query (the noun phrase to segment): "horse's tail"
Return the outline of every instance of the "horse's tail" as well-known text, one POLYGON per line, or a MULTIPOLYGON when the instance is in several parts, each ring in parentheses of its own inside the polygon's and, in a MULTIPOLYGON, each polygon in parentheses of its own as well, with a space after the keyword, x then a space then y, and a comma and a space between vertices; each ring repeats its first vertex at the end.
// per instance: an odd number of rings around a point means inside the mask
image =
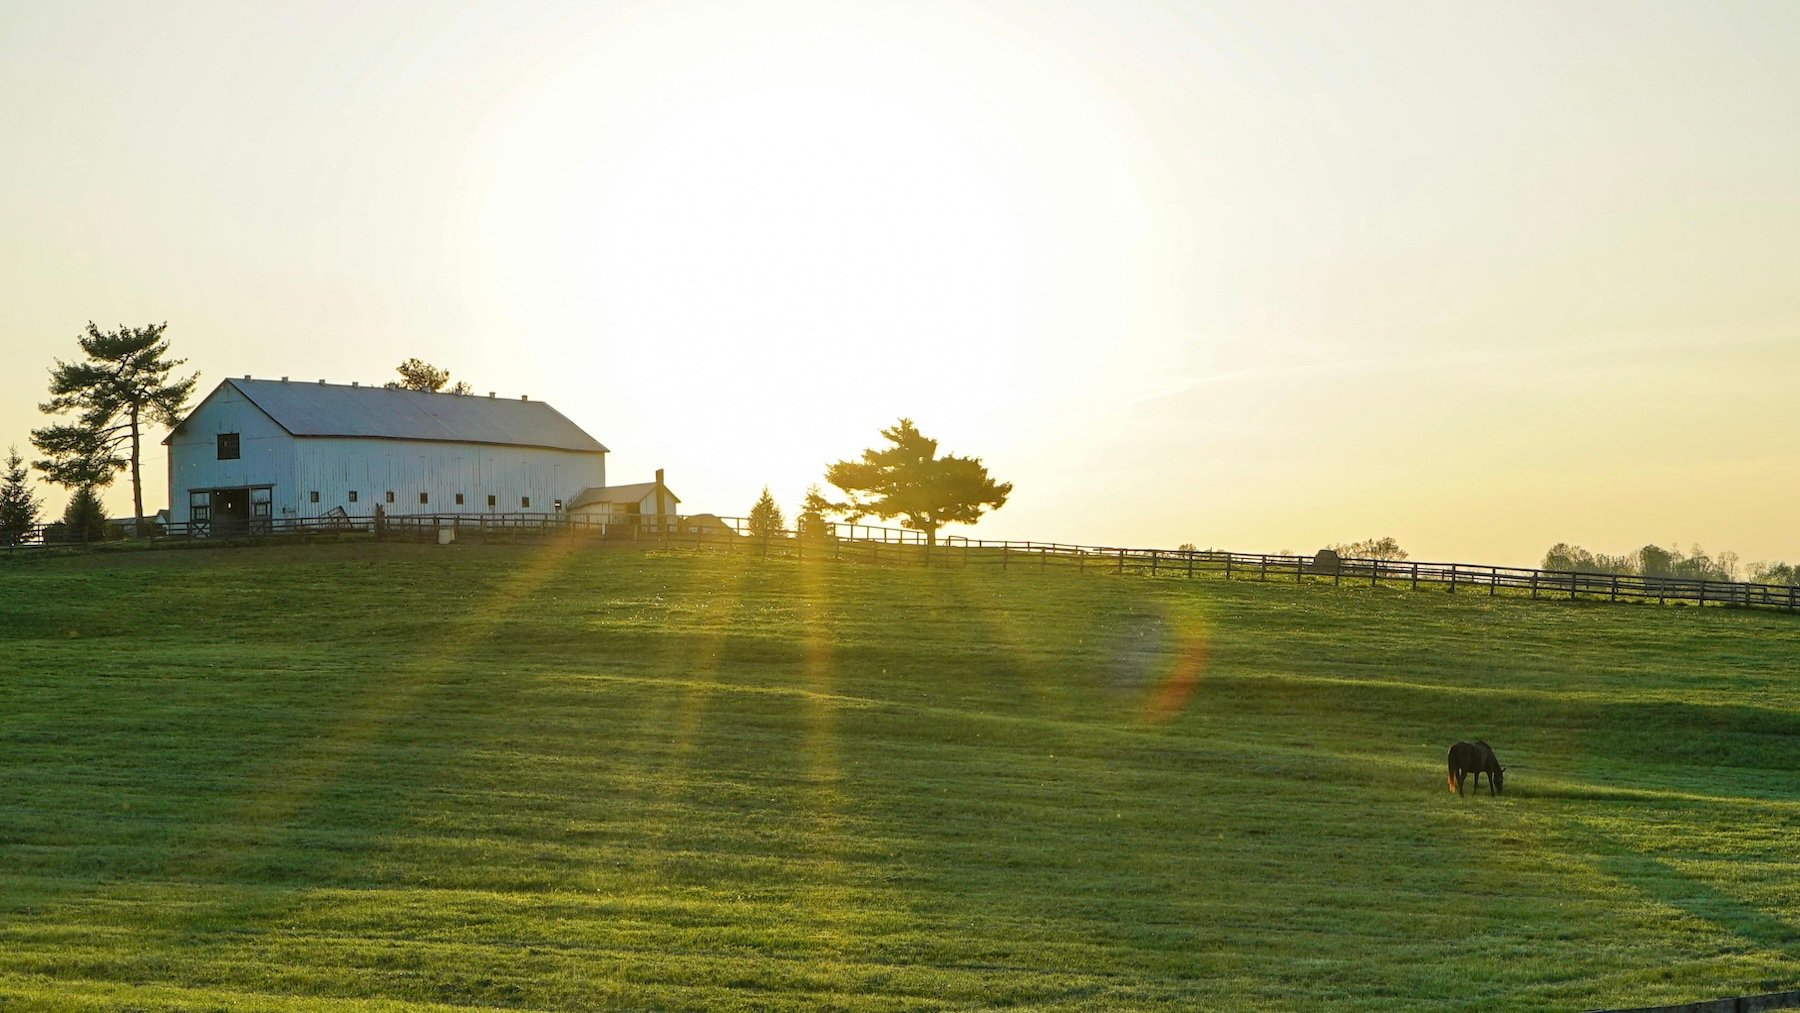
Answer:
POLYGON ((1453 753, 1447 760, 1447 790, 1453 793, 1456 791, 1455 778, 1455 770, 1456 766, 1453 753))

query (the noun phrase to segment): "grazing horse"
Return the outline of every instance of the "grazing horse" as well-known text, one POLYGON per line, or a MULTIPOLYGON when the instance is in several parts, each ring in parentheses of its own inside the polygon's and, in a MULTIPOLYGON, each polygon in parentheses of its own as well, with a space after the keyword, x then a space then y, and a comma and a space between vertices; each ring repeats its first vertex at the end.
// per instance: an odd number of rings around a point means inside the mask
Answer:
POLYGON ((1475 773, 1475 789, 1479 789, 1480 776, 1484 773, 1488 775, 1491 796, 1503 792, 1505 768, 1500 765, 1491 747, 1485 741, 1477 740, 1475 742, 1459 741, 1450 748, 1447 759, 1449 789, 1463 795, 1465 777, 1470 773, 1475 773))

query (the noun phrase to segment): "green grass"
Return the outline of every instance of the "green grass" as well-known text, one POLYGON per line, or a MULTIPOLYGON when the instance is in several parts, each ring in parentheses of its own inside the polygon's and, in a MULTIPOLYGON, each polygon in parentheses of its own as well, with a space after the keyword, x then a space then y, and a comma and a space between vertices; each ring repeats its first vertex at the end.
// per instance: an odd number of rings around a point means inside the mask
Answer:
POLYGON ((1671 1002, 1800 986, 1799 619, 1750 611, 1545 603, 1400 590, 1026 572, 943 571, 570 548, 327 547, 150 553, 0 564, 0 1008, 237 1010, 558 1009, 1542 1009, 1671 1002), (1447 794, 1443 755, 1463 737, 1485 737, 1515 770, 1501 799, 1447 794))

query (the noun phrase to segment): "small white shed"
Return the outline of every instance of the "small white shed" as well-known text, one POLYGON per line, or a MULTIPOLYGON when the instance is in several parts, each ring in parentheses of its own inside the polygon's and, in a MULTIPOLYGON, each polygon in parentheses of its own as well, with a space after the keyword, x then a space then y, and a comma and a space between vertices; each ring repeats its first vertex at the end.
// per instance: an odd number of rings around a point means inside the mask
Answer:
POLYGON ((665 486, 663 469, 658 469, 654 481, 611 486, 598 486, 585 489, 567 506, 570 517, 613 527, 627 525, 642 531, 660 531, 676 522, 680 500, 665 486))

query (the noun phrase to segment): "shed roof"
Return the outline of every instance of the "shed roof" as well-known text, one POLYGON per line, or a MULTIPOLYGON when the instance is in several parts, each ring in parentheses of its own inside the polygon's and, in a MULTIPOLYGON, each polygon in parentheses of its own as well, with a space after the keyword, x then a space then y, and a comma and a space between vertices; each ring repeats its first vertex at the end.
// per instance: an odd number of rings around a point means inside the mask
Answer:
MULTIPOLYGON (((637 483, 588 488, 582 491, 570 504, 568 509, 574 509, 588 505, 604 503, 618 504, 629 503, 638 503, 655 492, 658 484, 652 481, 637 483)), ((665 487, 664 491, 671 501, 679 503, 680 499, 665 487)))
POLYGON ((608 449, 546 402, 346 385, 230 378, 221 384, 235 388, 285 430, 298 437, 355 437, 524 446, 603 454, 608 449))

